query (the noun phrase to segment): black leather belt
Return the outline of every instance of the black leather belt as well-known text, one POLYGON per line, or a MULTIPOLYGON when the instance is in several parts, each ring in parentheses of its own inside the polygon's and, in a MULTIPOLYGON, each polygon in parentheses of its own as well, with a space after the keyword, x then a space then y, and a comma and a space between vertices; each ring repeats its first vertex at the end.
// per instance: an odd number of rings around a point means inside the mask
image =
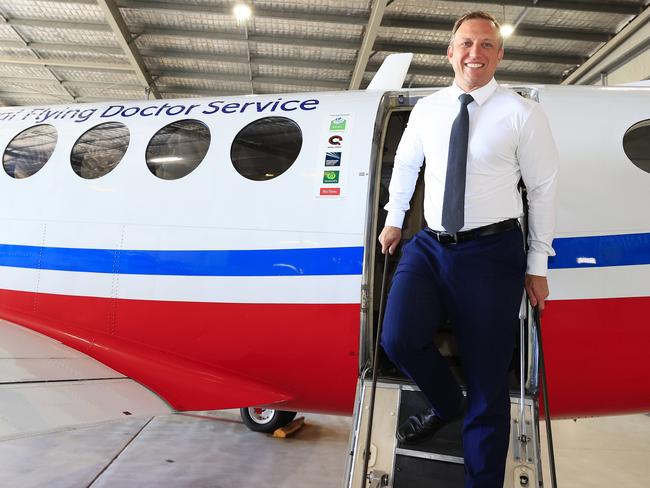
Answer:
POLYGON ((455 234, 450 234, 446 232, 437 231, 427 227, 423 230, 443 244, 452 244, 464 242, 491 235, 511 230, 519 226, 518 219, 513 218, 508 220, 507 220, 465 231, 462 231, 455 234))

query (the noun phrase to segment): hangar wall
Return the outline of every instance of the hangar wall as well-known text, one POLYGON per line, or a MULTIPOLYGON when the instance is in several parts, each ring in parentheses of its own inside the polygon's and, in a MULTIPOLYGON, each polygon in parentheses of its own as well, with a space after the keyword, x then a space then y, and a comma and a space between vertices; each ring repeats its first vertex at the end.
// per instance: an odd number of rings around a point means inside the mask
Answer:
POLYGON ((562 84, 603 85, 616 85, 644 80, 650 80, 650 8, 648 8, 598 51, 586 62, 566 79, 562 84))

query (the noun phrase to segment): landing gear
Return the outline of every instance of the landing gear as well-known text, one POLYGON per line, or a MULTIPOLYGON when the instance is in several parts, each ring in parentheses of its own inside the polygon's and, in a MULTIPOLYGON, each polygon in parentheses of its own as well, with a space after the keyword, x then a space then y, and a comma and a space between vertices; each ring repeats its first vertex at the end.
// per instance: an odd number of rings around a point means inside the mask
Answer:
POLYGON ((266 433, 272 433, 277 429, 283 427, 291 422, 296 416, 297 412, 276 410, 258 407, 240 408, 240 414, 245 425, 252 431, 266 433))

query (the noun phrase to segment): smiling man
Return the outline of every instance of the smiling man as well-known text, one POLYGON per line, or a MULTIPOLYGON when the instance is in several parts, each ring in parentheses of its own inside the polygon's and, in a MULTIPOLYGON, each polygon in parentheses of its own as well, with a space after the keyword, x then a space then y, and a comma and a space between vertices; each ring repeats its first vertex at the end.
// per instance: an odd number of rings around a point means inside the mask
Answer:
POLYGON ((382 344, 390 359, 421 388, 432 408, 411 417, 396 432, 400 443, 416 443, 434 434, 444 423, 464 415, 463 440, 466 488, 502 488, 510 427, 510 406, 507 373, 513 355, 520 304, 524 287, 533 306, 543 307, 549 292, 546 277, 548 256, 554 254, 552 244, 555 218, 558 156, 547 120, 539 105, 499 86, 493 76, 505 52, 498 22, 486 12, 472 12, 460 18, 454 26, 447 55, 455 74, 453 85, 420 100, 414 108, 396 154, 385 227, 379 237, 383 252, 394 253, 401 239, 401 228, 423 161, 426 156, 424 213, 427 226, 405 245, 391 285, 384 322, 382 344), (438 327, 449 319, 456 338, 467 388, 467 399, 435 346, 434 338, 438 327), (529 203, 528 255, 524 252, 523 238, 518 219, 523 215, 523 205, 516 186, 521 178, 527 187, 529 203))

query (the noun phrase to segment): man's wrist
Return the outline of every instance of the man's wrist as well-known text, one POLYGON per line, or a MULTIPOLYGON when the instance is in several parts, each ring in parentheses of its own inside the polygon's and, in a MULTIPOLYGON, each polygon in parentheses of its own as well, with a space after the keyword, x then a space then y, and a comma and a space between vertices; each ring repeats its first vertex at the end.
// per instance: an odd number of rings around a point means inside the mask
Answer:
POLYGON ((390 210, 386 218, 385 226, 395 227, 401 230, 403 223, 405 212, 404 211, 390 210))
POLYGON ((528 252, 527 261, 527 265, 526 274, 545 277, 547 276, 548 266, 548 257, 545 253, 534 252, 530 251, 532 252, 528 252))

